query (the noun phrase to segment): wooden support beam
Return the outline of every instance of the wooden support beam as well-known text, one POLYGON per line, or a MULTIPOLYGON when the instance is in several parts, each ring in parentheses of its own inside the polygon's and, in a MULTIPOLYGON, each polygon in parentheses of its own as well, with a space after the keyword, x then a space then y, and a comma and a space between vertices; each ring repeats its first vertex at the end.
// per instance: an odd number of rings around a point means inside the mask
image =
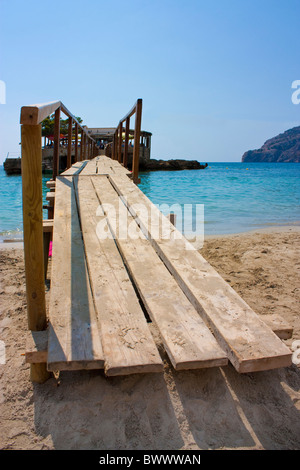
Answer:
POLYGON ((51 192, 47 192, 46 196, 46 200, 49 201, 54 202, 55 198, 55 191, 49 191, 51 192))
POLYGON ((120 123, 119 126, 119 134, 118 151, 118 162, 121 163, 122 161, 122 123, 120 123))
POLYGON ((130 117, 129 117, 127 118, 126 119, 125 133, 124 152, 123 165, 126 169, 128 166, 128 151, 129 137, 130 121, 130 117))
POLYGON ((59 159, 60 151, 60 108, 59 108, 55 111, 54 132, 54 138, 53 159, 53 174, 52 178, 54 181, 59 173, 59 171, 60 157, 59 159))
POLYGON ((78 160, 78 125, 79 124, 75 123, 75 164, 78 160))
POLYGON ((55 188, 55 181, 51 180, 50 180, 46 182, 46 186, 50 189, 55 188))
POLYGON ((30 330, 43 330, 46 326, 46 310, 45 297, 44 274, 43 224, 43 215, 42 208, 43 204, 42 191, 42 170, 41 125, 21 125, 21 132, 22 158, 22 181, 23 203, 23 227, 26 288, 27 304, 28 326, 30 330))
POLYGON ((87 140, 86 135, 87 134, 83 133, 83 158, 84 160, 87 159, 87 140))
POLYGON ((72 135, 73 125, 73 121, 71 117, 69 117, 68 124, 68 140, 67 159, 67 168, 70 168, 72 164, 71 158, 72 152, 72 135))
POLYGON ((139 180, 138 176, 139 170, 139 158, 140 144, 139 146, 140 138, 141 123, 142 113, 142 101, 143 100, 139 99, 137 100, 136 109, 135 121, 134 142, 133 157, 132 168, 133 182, 138 184, 139 180))
POLYGON ((79 160, 82 161, 83 159, 83 132, 81 129, 81 134, 80 149, 80 156, 79 160))
POLYGON ((43 363, 40 363, 36 364, 30 364, 30 380, 33 382, 39 383, 41 384, 45 382, 51 377, 51 373, 47 370, 47 364, 43 363))
POLYGON ((25 360, 26 363, 36 363, 34 364, 43 363, 47 363, 48 349, 48 329, 43 331, 28 331, 26 337, 25 360))
POLYGON ((43 222, 43 233, 48 232, 52 233, 53 229, 53 219, 44 219, 43 222))
POLYGON ((117 160, 118 158, 118 131, 117 129, 114 135, 114 145, 113 160, 117 160))

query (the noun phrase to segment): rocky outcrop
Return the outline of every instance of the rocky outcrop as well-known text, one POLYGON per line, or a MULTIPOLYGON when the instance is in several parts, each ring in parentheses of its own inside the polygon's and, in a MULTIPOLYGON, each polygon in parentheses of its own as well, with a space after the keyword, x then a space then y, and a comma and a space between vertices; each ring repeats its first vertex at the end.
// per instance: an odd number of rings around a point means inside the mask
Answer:
POLYGON ((166 160, 168 161, 162 160, 150 159, 150 160, 142 164, 140 167, 141 170, 152 171, 165 170, 169 171, 174 170, 199 169, 204 169, 208 166, 207 162, 205 165, 200 164, 197 160, 183 160, 179 159, 175 160, 166 160))
POLYGON ((293 162, 300 163, 300 126, 288 130, 271 139, 267 140, 261 148, 256 150, 252 150, 245 152, 242 158, 242 162, 293 162))
POLYGON ((4 162, 4 169, 7 175, 17 175, 21 174, 21 158, 6 158, 6 159, 4 162))

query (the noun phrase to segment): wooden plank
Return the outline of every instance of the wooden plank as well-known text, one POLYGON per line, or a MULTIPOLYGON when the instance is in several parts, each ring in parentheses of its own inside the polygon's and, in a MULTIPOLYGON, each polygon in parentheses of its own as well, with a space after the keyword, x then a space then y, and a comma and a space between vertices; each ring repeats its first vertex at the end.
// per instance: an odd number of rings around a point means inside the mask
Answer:
POLYGON ((60 108, 59 108, 55 110, 54 127, 54 134, 53 155, 53 171, 52 178, 54 181, 59 173, 60 167, 59 169, 60 163, 60 112, 60 108))
POLYGON ((46 232, 52 232, 53 230, 53 219, 44 219, 43 222, 43 230, 44 234, 46 232))
POLYGON ((133 218, 128 213, 122 202, 106 177, 93 177, 92 181, 96 190, 98 197, 102 204, 112 205, 114 210, 108 210, 106 214, 109 225, 128 269, 150 317, 156 324, 159 330, 166 350, 173 366, 176 370, 202 368, 227 365, 227 357, 201 318, 181 290, 172 276, 158 256, 149 242, 143 235, 133 218), (125 236, 131 230, 134 236, 125 236), (121 229, 124 232, 120 235, 121 229))
POLYGON ((143 231, 147 235, 156 251, 175 278, 187 297, 213 332, 220 345, 226 352, 230 360, 238 372, 249 372, 291 366, 291 352, 259 317, 202 256, 191 245, 135 185, 122 176, 115 175, 110 177, 112 184, 123 199, 132 214, 137 220, 143 231), (171 235, 170 239, 157 238, 156 230, 163 225, 171 235), (135 208, 133 204, 142 204, 147 208, 146 212, 135 208), (148 223, 150 214, 152 223, 148 223))
POLYGON ((80 173, 81 176, 86 175, 95 175, 96 173, 96 160, 95 158, 93 159, 88 161, 84 168, 80 173))
POLYGON ((71 177, 57 177, 56 182, 56 207, 54 221, 52 257, 52 267, 49 309, 48 369, 53 371, 58 370, 93 369, 103 368, 104 364, 103 352, 94 307, 86 265, 85 256, 73 186, 71 177))
POLYGON ((292 337, 293 333, 293 327, 289 324, 280 315, 276 314, 267 314, 260 317, 272 330, 280 339, 289 339, 292 337))
POLYGON ((48 330, 42 331, 28 331, 26 338, 25 361, 27 363, 47 363, 48 349, 48 330))
POLYGON ((28 326, 30 330, 43 330, 46 325, 46 309, 45 298, 43 248, 43 217, 42 208, 43 204, 42 195, 42 177, 41 166, 42 160, 41 137, 41 125, 36 126, 28 125, 21 125, 22 152, 22 183, 23 205, 23 226, 24 248, 27 304, 28 326))
POLYGON ((51 189, 55 188, 55 181, 51 180, 47 181, 46 184, 47 188, 51 189))
POLYGON ((88 162, 88 160, 84 160, 86 161, 82 161, 74 163, 70 168, 61 173, 61 176, 70 176, 78 174, 84 169, 88 162))
POLYGON ((159 372, 163 371, 163 365, 155 344, 148 327, 142 310, 120 255, 113 239, 99 237, 98 223, 106 222, 104 216, 99 215, 99 203, 93 186, 89 177, 80 176, 74 178, 83 235, 92 290, 100 327, 105 360, 105 373, 110 376, 115 375, 123 375, 132 373, 159 372))
POLYGON ((131 175, 131 172, 126 168, 125 168, 121 165, 115 160, 113 160, 105 156, 100 156, 102 157, 97 157, 97 163, 98 173, 96 173, 100 175, 102 174, 106 175, 111 174, 120 174, 125 176, 130 175, 131 175))
POLYGON ((46 196, 46 200, 52 202, 54 202, 55 198, 55 191, 51 191, 53 192, 47 192, 46 196))

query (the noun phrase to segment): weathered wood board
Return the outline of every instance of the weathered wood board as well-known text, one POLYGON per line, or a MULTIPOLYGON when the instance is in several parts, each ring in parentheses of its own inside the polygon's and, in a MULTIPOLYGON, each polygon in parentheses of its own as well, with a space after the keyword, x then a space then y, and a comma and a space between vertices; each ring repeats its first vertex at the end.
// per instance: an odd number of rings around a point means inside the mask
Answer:
POLYGON ((27 333, 25 351, 25 363, 47 363, 48 349, 48 333, 47 329, 42 331, 28 331, 27 333))
POLYGON ((182 290, 206 323, 210 327, 219 343, 238 372, 249 372, 291 366, 291 352, 272 331, 202 256, 181 235, 178 231, 134 184, 122 176, 118 175, 110 175, 111 183, 123 199, 129 210, 151 242, 156 251, 175 278, 182 290), (164 239, 164 233, 158 233, 162 225, 170 234, 169 239, 164 239), (144 204, 144 210, 140 208, 144 204), (149 218, 151 213, 151 224, 149 218))
POLYGON ((90 178, 85 175, 74 178, 83 237, 86 253, 89 273, 99 325, 105 361, 105 374, 110 375, 123 375, 132 373, 153 372, 162 372, 163 364, 149 329, 144 315, 119 252, 113 239, 100 237, 98 223, 105 222, 105 218, 99 210, 99 202, 90 178))
POLYGON ((79 161, 75 163, 68 169, 63 172, 62 172, 60 176, 72 176, 78 174, 80 174, 85 167, 89 161, 90 160, 85 160, 83 161, 79 161))
POLYGON ((104 206, 108 208, 106 215, 111 231, 116 238, 116 242, 150 317, 156 324, 159 330, 165 347, 173 366, 176 370, 185 369, 191 369, 227 365, 227 357, 201 318, 181 290, 174 279, 156 253, 131 216, 106 177, 93 177, 92 181, 99 199, 104 206), (111 205, 113 210, 108 209, 111 205))
POLYGON ((56 209, 54 218, 51 287, 50 293, 49 316, 48 363, 48 370, 98 369, 104 367, 104 357, 98 328, 86 265, 84 249, 79 222, 73 185, 71 177, 56 177, 56 209))

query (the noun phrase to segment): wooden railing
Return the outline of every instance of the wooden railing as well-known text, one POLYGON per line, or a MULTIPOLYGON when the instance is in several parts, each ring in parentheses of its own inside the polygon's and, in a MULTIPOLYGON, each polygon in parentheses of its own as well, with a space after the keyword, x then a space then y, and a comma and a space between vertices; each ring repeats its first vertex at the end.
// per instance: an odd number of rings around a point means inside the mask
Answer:
POLYGON ((133 154, 132 167, 132 178, 135 183, 139 182, 138 174, 139 170, 139 163, 140 141, 141 124, 142 112, 142 99, 138 99, 132 108, 123 119, 120 120, 115 132, 113 140, 112 159, 118 160, 122 164, 127 168, 128 166, 128 145, 129 141, 130 119, 136 113, 135 119, 134 140, 133 154), (124 151, 122 151, 123 138, 123 132, 125 129, 124 151), (123 123, 125 123, 125 127, 123 129, 123 123))
MULTIPOLYGON (((96 155, 96 141, 89 135, 85 129, 63 104, 62 102, 58 101, 59 102, 54 102, 21 107, 21 117, 20 121, 21 125, 39 126, 45 118, 54 113, 54 137, 53 160, 53 177, 54 181, 59 172, 60 150, 60 120, 61 112, 65 114, 69 119, 68 122, 68 136, 67 169, 71 166, 72 145, 73 135, 75 132, 75 161, 79 161, 91 158, 96 155), (78 145, 79 141, 79 134, 81 134, 80 145, 78 145)), ((40 131, 36 128, 37 133, 40 131)))
POLYGON ((37 331, 45 329, 46 323, 45 289, 44 280, 44 254, 43 229, 42 168, 42 121, 55 112, 53 160, 53 180, 59 174, 60 152, 60 117, 61 111, 69 117, 68 128, 68 141, 67 168, 71 167, 71 160, 73 129, 75 123, 75 160, 83 160, 91 158, 97 154, 96 142, 88 135, 86 130, 61 102, 57 101, 49 103, 22 107, 20 121, 21 125, 22 177, 23 207, 23 231, 27 302, 28 326, 30 330, 37 331), (80 155, 78 155, 78 136, 79 132, 81 136, 80 155))

